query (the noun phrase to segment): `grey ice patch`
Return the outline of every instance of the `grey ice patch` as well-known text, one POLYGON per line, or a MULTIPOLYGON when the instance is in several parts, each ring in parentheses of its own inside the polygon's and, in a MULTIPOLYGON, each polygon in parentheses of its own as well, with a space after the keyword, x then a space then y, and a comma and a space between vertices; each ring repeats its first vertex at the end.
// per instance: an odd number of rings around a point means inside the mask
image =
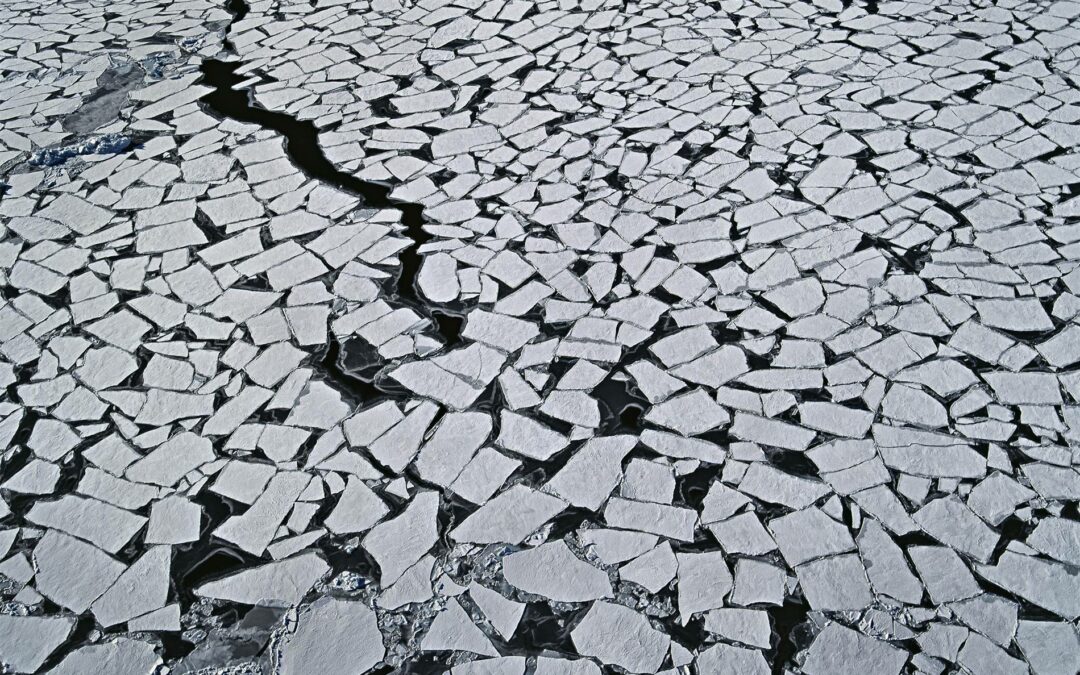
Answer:
POLYGON ((78 110, 63 119, 63 127, 74 134, 88 134, 103 126, 116 121, 121 110, 128 100, 128 93, 140 85, 145 77, 145 72, 136 64, 128 62, 115 65, 102 73, 97 82, 97 89, 90 95, 84 99, 78 110))

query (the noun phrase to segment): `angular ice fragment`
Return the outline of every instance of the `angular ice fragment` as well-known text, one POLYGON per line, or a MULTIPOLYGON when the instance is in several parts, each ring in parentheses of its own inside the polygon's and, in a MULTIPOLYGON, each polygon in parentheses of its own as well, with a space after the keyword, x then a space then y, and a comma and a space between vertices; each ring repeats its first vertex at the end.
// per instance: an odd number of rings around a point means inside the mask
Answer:
POLYGON ((357 672, 365 672, 382 660, 385 650, 374 611, 361 602, 322 597, 299 615, 297 629, 281 641, 278 662, 281 675, 305 675, 309 673, 332 675, 346 675, 357 672))
POLYGON ((503 560, 504 576, 510 584, 526 592, 561 602, 583 602, 612 596, 613 592, 606 573, 579 559, 562 539, 508 555, 503 560))

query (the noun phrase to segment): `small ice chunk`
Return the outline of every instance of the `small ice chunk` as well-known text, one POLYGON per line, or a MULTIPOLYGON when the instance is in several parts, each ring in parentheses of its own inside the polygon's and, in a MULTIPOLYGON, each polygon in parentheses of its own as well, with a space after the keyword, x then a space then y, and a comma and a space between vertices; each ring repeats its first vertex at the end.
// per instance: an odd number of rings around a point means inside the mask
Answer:
POLYGON ((474 504, 483 504, 496 492, 521 464, 520 461, 507 457, 491 447, 484 447, 478 451, 450 486, 450 491, 474 504))
POLYGON ((130 466, 124 476, 133 481, 168 487, 174 485, 189 472, 215 459, 215 454, 210 440, 190 432, 181 432, 166 441, 130 466))
POLYGON ((891 468, 913 475, 934 478, 981 478, 986 473, 986 459, 973 448, 955 437, 937 433, 878 424, 873 427, 873 438, 885 464, 891 468))
POLYGON ((288 515, 294 504, 311 480, 311 476, 304 472, 281 472, 274 475, 265 490, 243 514, 232 516, 221 525, 214 530, 214 536, 231 542, 253 555, 260 555, 273 540, 280 526, 288 515))
POLYGON ((820 482, 783 472, 768 464, 756 462, 750 465, 738 487, 740 492, 767 502, 781 504, 793 509, 802 509, 809 506, 830 492, 829 488, 820 482))
POLYGON ((915 522, 925 531, 936 539, 960 552, 968 555, 980 562, 988 562, 1000 536, 987 525, 956 496, 948 496, 929 502, 913 515, 915 522))
POLYGON ((813 641, 801 670, 808 675, 898 675, 909 657, 906 652, 888 643, 865 636, 838 623, 830 622, 813 641))
POLYGON ((1068 566, 1006 550, 994 565, 976 565, 976 572, 985 579, 1021 597, 1070 621, 1074 621, 1080 614, 1080 577, 1068 566))
POLYGON ((560 540, 505 556, 503 560, 504 576, 510 584, 525 592, 562 602, 583 602, 613 596, 613 591, 606 573, 576 557, 564 541, 560 540))
POLYGON ((424 556, 440 537, 437 520, 440 501, 439 493, 432 491, 423 491, 416 494, 401 514, 374 527, 362 540, 361 545, 375 560, 380 568, 380 582, 385 586, 392 584, 410 567, 424 556))
POLYGON ((469 596, 480 609, 491 626, 504 638, 509 640, 514 634, 526 608, 525 604, 508 599, 498 592, 473 581, 469 587, 469 596))
POLYGON ((77 618, 68 616, 24 616, 0 614, 0 662, 12 668, 14 672, 27 673, 36 672, 54 650, 67 639, 75 625, 77 618))
POLYGON ((566 503, 556 497, 535 490, 525 485, 517 484, 503 492, 471 514, 449 533, 455 541, 463 543, 487 543, 504 542, 517 545, 529 535, 566 508, 566 503))
POLYGON ((219 472, 210 490, 228 498, 246 504, 252 504, 262 493, 268 482, 276 473, 275 467, 269 464, 263 464, 239 460, 232 460, 219 472))
POLYGON ((988 299, 975 301, 975 306, 982 324, 994 328, 1012 331, 1025 332, 1039 332, 1052 330, 1055 326, 1037 298, 1016 298, 1014 299, 988 299))
POLYGON ((736 561, 734 580, 734 588, 729 599, 733 604, 745 606, 761 603, 779 606, 784 603, 787 575, 783 569, 761 561, 743 558, 736 561))
POLYGON ((815 432, 809 429, 788 423, 742 412, 737 412, 731 430, 731 434, 738 438, 774 447, 798 451, 805 451, 816 436, 815 432))
POLYGON ((39 592, 57 604, 79 614, 86 611, 95 600, 108 590, 125 569, 123 564, 93 546, 73 537, 51 530, 38 542, 33 554, 36 587, 39 592))
POLYGON ((200 531, 202 510, 200 506, 179 495, 174 495, 156 502, 152 505, 148 528, 145 537, 146 544, 180 544, 198 540, 200 531))
POLYGON ((1033 372, 1013 373, 997 371, 983 374, 984 379, 990 384, 998 401, 1008 405, 1061 405, 1063 401, 1057 377, 1050 373, 1039 373, 1033 372))
POLYGON ((369 448, 373 457, 387 467, 395 474, 399 474, 415 457, 428 429, 438 412, 438 406, 428 401, 424 401, 414 409, 402 420, 391 429, 370 444, 369 448))
POLYGON ((543 424, 532 419, 504 409, 500 417, 500 433, 497 440, 499 446, 516 453, 533 459, 546 460, 566 447, 570 443, 566 437, 543 424))
POLYGON ((155 546, 148 550, 125 571, 105 593, 92 604, 90 608, 98 622, 106 628, 119 624, 161 608, 166 604, 170 585, 171 550, 170 546, 155 546))
POLYGON ((687 542, 693 541, 697 518, 697 513, 693 510, 669 505, 634 501, 612 496, 604 510, 605 521, 612 527, 628 529, 660 535, 687 542))
POLYGON ((814 559, 854 550, 855 544, 846 526, 835 521, 818 508, 811 507, 769 521, 769 526, 784 558, 790 566, 794 567, 814 559))
POLYGON ((471 340, 484 343, 506 352, 515 352, 539 334, 539 329, 531 322, 504 315, 476 309, 469 313, 466 319, 466 325, 460 336, 471 340))
POLYGON ((916 425, 928 428, 938 428, 946 426, 948 422, 948 416, 945 407, 930 395, 918 388, 899 384, 890 387, 881 403, 881 408, 883 415, 897 421, 916 425))
POLYGON ((625 368, 633 377, 638 387, 650 402, 657 403, 666 399, 676 392, 686 387, 685 383, 669 374, 656 366, 652 362, 643 359, 635 362, 625 368))
POLYGON ((648 422, 672 429, 686 436, 701 434, 729 422, 731 418, 725 409, 716 403, 713 398, 703 389, 696 389, 688 393, 671 398, 650 408, 643 419, 648 422))
POLYGON ((659 539, 656 535, 634 532, 601 528, 593 528, 582 531, 579 535, 583 544, 591 546, 604 564, 615 565, 632 559, 644 553, 654 547, 659 539))
POLYGON ((722 607, 726 596, 733 589, 733 578, 721 552, 715 551, 700 553, 677 553, 678 567, 678 603, 680 620, 684 626, 695 613, 722 607))
POLYGON ((1030 500, 1036 496, 1035 492, 1022 485, 1012 478, 1003 474, 996 472, 974 486, 967 498, 967 504, 978 515, 992 526, 996 526, 1012 515, 1018 506, 1030 500))
POLYGON ((1035 621, 1020 620, 1017 631, 1016 641, 1031 667, 1035 675, 1072 675, 1080 670, 1080 638, 1075 627, 1067 623, 1061 622, 1035 621))
POLYGON ((678 434, 652 429, 645 429, 640 436, 641 442, 662 455, 677 459, 692 459, 719 465, 724 463, 727 455, 725 450, 716 444, 699 438, 687 438, 678 434))
POLYGON ((389 509, 380 497, 358 478, 351 475, 334 508, 324 521, 325 527, 335 534, 348 534, 367 531, 385 515, 389 512, 389 509))
POLYGON ((460 292, 458 277, 457 264, 454 258, 447 254, 442 252, 429 255, 424 258, 417 276, 417 285, 424 296, 435 303, 445 303, 455 300, 460 292))
POLYGON ((622 580, 635 583, 643 587, 651 593, 658 593, 675 578, 678 568, 678 563, 670 544, 665 541, 651 550, 646 552, 620 568, 619 575, 622 580))
POLYGON ((932 601, 938 604, 969 598, 983 592, 967 567, 957 553, 951 549, 939 546, 910 546, 907 552, 932 601))
POLYGON ((675 470, 671 466, 665 463, 633 458, 627 466, 624 478, 620 487, 620 495, 626 498, 635 500, 671 504, 676 486, 675 470))
POLYGON ((436 159, 449 156, 491 148, 504 141, 496 126, 482 125, 445 132, 434 137, 431 143, 431 153, 436 159))
POLYGON ((971 631, 961 626, 934 622, 920 635, 916 639, 917 644, 926 655, 949 661, 955 661, 961 647, 971 631))
POLYGON ((962 622, 993 640, 999 645, 1008 646, 1012 641, 1017 627, 1018 607, 1016 603, 997 595, 986 593, 976 597, 951 604, 950 608, 962 622))
POLYGON ((776 544, 772 536, 762 525, 756 514, 751 512, 745 512, 730 518, 709 524, 708 528, 712 533, 727 554, 762 555, 777 549, 776 544))
POLYGON ((915 605, 919 604, 923 593, 922 585, 908 566, 901 549, 875 519, 864 519, 857 541, 871 585, 877 593, 890 596, 902 602, 915 605))
POLYGON ((487 440, 492 428, 492 420, 488 414, 477 412, 450 412, 444 416, 431 436, 421 448, 414 464, 420 477, 425 480, 443 486, 448 486, 457 478, 483 443, 487 440))
POLYGON ((563 499, 572 505, 594 511, 599 508, 618 484, 622 474, 622 461, 637 443, 637 439, 628 435, 621 435, 590 439, 578 448, 554 477, 542 489, 563 499))
POLYGON ((812 401, 799 404, 800 421, 804 426, 836 435, 851 438, 861 438, 865 437, 873 422, 874 414, 869 411, 855 409, 834 403, 812 401))
POLYGON ((108 553, 119 552, 145 524, 147 519, 103 502, 74 495, 67 495, 55 501, 35 503, 26 515, 27 520, 40 526, 54 528, 88 541, 108 553))
POLYGON ((568 660, 554 657, 539 656, 536 660, 534 675, 601 675, 601 669, 593 662, 587 659, 568 660))
POLYGON ((796 572, 800 585, 809 604, 813 609, 821 611, 861 610, 871 604, 873 597, 863 564, 858 555, 852 553, 818 559, 797 567, 796 572))
POLYGON ((420 649, 426 651, 439 651, 444 650, 465 651, 488 656, 497 657, 498 653, 487 637, 475 624, 456 599, 451 597, 441 612, 437 615, 420 643, 420 649))
POLYGON ((729 608, 712 609, 706 616, 704 624, 706 630, 717 634, 726 639, 765 649, 769 649, 772 631, 768 612, 760 610, 729 608))
POLYGON ((602 663, 619 666, 632 673, 654 673, 658 671, 667 653, 671 641, 669 636, 653 628, 645 616, 621 605, 605 601, 596 601, 585 616, 571 632, 573 643, 581 655, 598 658, 602 663))
MULTIPOLYGON (((767 662, 760 651, 726 644, 716 644, 700 652, 695 660, 698 673, 707 673, 719 675, 767 675, 771 672, 767 662)), ((746 610, 731 610, 735 611, 748 611, 746 610)))
POLYGON ((197 596, 252 605, 264 605, 274 607, 289 607, 297 605, 311 587, 329 571, 330 567, 319 554, 309 551, 293 557, 246 569, 219 579, 207 582, 193 589, 197 596))
POLYGON ((1003 675, 1028 675, 1029 670, 1022 660, 1011 657, 1001 648, 979 633, 973 631, 968 637, 958 655, 957 662, 967 671, 973 673, 993 673, 1003 675))
POLYGON ((586 428, 594 429, 600 426, 601 414, 597 400, 583 391, 556 390, 549 393, 539 409, 541 413, 555 419, 586 428))
POLYGON ((450 670, 450 675, 525 675, 527 661, 525 656, 505 656, 487 659, 480 659, 453 666, 450 670))
POLYGON ((85 675, 89 673, 97 673, 113 675, 146 675, 156 672, 157 667, 162 663, 162 659, 155 651, 154 645, 146 641, 122 637, 115 640, 81 647, 72 652, 55 668, 48 671, 48 675, 85 675))
POLYGON ((397 609, 411 603, 425 602, 434 596, 431 578, 436 559, 430 555, 425 555, 421 560, 408 569, 397 581, 378 596, 377 603, 380 607, 392 610, 397 609))
POLYGON ((1055 559, 1071 565, 1080 567, 1080 523, 1071 519, 1052 517, 1047 517, 1040 521, 1033 532, 1028 536, 1026 543, 1033 548, 1055 559))
POLYGON ((16 493, 27 495, 44 495, 53 493, 56 485, 60 478, 61 472, 60 467, 55 464, 34 458, 4 483, 0 484, 0 488, 16 493))
POLYGON ((299 615, 295 632, 286 635, 280 644, 280 675, 306 675, 310 673, 325 675, 346 675, 367 671, 383 659, 385 651, 375 612, 362 602, 326 597, 322 597, 299 615))

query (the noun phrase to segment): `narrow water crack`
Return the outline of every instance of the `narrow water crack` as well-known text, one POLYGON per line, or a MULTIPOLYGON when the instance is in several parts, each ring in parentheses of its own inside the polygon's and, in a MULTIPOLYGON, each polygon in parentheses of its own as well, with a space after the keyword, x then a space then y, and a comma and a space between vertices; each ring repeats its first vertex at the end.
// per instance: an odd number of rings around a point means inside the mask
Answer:
POLYGON ((336 168, 325 155, 318 141, 318 130, 313 122, 298 119, 288 114, 269 110, 253 104, 249 90, 234 88, 246 79, 236 73, 241 63, 207 59, 201 64, 202 83, 214 88, 200 99, 211 111, 224 118, 252 124, 277 132, 285 139, 284 147, 289 159, 308 176, 344 191, 360 196, 367 207, 379 209, 393 209, 400 212, 404 233, 413 243, 399 254, 400 268, 397 284, 398 296, 420 307, 415 283, 421 260, 419 248, 433 238, 423 228, 423 205, 390 199, 391 187, 380 183, 364 180, 336 168))
MULTIPOLYGON (((432 327, 441 334, 446 345, 451 346, 459 339, 460 321, 447 320, 448 315, 435 313, 418 296, 416 281, 422 259, 418 249, 433 238, 424 230, 423 205, 391 199, 392 186, 365 180, 338 169, 325 155, 318 141, 319 130, 313 122, 300 120, 288 114, 269 110, 255 104, 249 90, 236 88, 245 78, 236 72, 242 63, 208 59, 201 63, 202 83, 214 88, 200 99, 210 111, 223 118, 257 125, 283 136, 285 151, 291 162, 308 176, 328 185, 360 197, 367 208, 392 209, 399 211, 404 234, 412 243, 398 254, 399 267, 396 285, 396 300, 411 307, 429 319, 432 327)), ((385 394, 374 385, 374 373, 353 373, 348 367, 352 352, 368 353, 367 344, 354 344, 354 340, 345 340, 341 344, 331 339, 332 344, 322 362, 325 374, 340 387, 361 401, 373 401, 385 394)), ((231 0, 227 6, 236 21, 247 13, 247 6, 240 0, 231 0)))

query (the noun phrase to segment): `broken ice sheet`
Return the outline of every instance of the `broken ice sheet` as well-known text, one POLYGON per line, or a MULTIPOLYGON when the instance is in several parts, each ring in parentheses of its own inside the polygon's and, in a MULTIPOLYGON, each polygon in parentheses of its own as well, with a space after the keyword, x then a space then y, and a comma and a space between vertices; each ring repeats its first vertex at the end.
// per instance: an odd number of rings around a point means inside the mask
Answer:
POLYGON ((3 29, 4 96, 0 108, 0 437, 0 572, 18 646, 0 645, 0 659, 17 669, 68 672, 248 668, 393 670, 418 661, 452 673, 599 672, 602 666, 645 671, 802 672, 1075 672, 1074 595, 1077 426, 1080 209, 1073 4, 929 7, 820 1, 796 6, 438 2, 418 8, 406 3, 274 7, 258 3, 8 10, 3 29), (800 609, 775 646, 763 608, 800 609), (237 618, 262 601, 280 639, 237 618))

